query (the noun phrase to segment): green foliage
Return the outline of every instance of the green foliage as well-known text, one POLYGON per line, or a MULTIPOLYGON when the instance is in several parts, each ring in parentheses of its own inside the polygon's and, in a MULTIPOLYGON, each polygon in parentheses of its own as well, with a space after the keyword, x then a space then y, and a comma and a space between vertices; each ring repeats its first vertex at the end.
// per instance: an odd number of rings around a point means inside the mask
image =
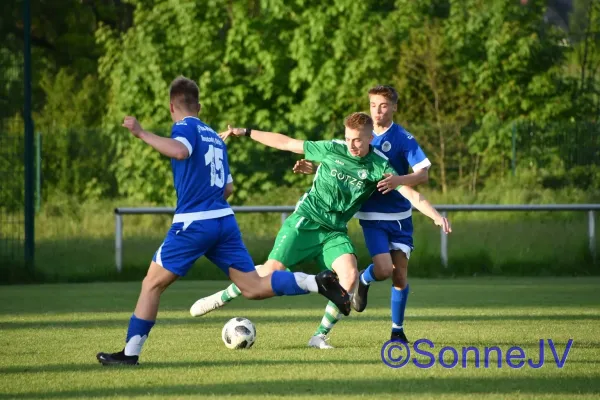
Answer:
MULTIPOLYGON (((562 31, 544 22, 546 0, 517 1, 451 0, 336 0, 328 4, 313 0, 258 0, 247 2, 202 2, 166 0, 65 1, 60 4, 46 0, 33 3, 34 101, 36 130, 43 133, 44 193, 68 193, 80 199, 123 196, 139 202, 167 205, 175 202, 169 161, 121 128, 124 115, 137 115, 145 128, 169 135, 168 85, 178 74, 197 80, 201 89, 202 119, 219 131, 231 124, 282 132, 301 139, 325 139, 343 135, 342 119, 350 112, 368 109, 366 90, 374 84, 394 84, 401 93, 397 119, 414 134, 432 160, 431 185, 446 194, 455 188, 475 194, 496 178, 506 178, 511 169, 513 129, 516 125, 518 174, 535 167, 544 176, 549 187, 597 185, 593 173, 568 171, 598 162, 597 125, 586 125, 587 133, 564 138, 565 127, 586 120, 597 124, 600 108, 600 5, 592 0, 575 0, 569 31, 562 31), (544 131, 543 142, 531 143, 524 125, 544 131)), ((248 140, 234 140, 229 143, 230 161, 237 188, 232 201, 239 204, 280 187, 309 187, 312 177, 290 172, 297 156, 272 150, 248 140)), ((0 87, 0 118, 4 124, 20 112, 22 100, 22 29, 19 0, 10 0, 2 4, 0 68, 4 78, 0 87)))

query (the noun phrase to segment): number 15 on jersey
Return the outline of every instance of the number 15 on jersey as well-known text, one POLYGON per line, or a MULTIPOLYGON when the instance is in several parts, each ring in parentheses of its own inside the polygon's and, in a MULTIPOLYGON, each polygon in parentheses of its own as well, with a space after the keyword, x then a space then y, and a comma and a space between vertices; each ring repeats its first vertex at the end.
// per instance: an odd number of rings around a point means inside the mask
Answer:
POLYGON ((225 172, 223 166, 223 149, 210 145, 207 152, 204 157, 206 166, 210 165, 211 173, 211 186, 216 186, 220 188, 224 187, 225 181, 225 172))

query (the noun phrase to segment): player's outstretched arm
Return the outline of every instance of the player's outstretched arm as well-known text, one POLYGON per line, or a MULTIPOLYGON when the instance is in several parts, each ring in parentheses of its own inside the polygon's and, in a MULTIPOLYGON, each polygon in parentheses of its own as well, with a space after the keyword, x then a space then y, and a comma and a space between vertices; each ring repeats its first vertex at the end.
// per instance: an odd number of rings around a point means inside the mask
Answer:
POLYGON ((143 129, 135 117, 130 116, 126 116, 122 125, 130 131, 132 135, 142 140, 164 155, 173 158, 180 160, 186 159, 189 155, 189 152, 186 146, 182 143, 176 140, 159 136, 144 130, 143 129))
POLYGON ((271 132, 267 132, 244 128, 233 128, 228 125, 228 130, 219 134, 222 140, 226 140, 229 136, 249 136, 254 140, 267 146, 275 148, 280 150, 292 152, 300 154, 304 154, 304 141, 292 138, 282 134, 271 132))
POLYGON ((404 196, 404 197, 410 201, 413 206, 422 213, 432 219, 436 225, 441 227, 444 233, 449 233, 452 231, 450 223, 447 218, 441 216, 438 212, 424 196, 415 190, 408 186, 403 186, 397 190, 404 196))

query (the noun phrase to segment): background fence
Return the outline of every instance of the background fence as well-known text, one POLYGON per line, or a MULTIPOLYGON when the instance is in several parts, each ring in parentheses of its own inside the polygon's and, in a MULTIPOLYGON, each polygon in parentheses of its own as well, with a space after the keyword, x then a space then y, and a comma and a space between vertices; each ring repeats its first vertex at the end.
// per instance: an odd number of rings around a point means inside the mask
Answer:
MULTIPOLYGON (((523 211, 533 212, 538 211, 576 211, 587 212, 588 246, 591 258, 595 261, 597 256, 596 249, 595 224, 595 212, 600 210, 600 204, 550 204, 548 205, 440 205, 435 207, 443 216, 447 217, 449 212, 478 212, 523 211)), ((123 215, 158 214, 174 214, 175 209, 167 207, 145 208, 120 207, 115 209, 115 264, 118 272, 122 271, 123 239, 123 215)), ((290 213, 294 212, 295 206, 244 206, 240 207, 232 207, 235 213, 280 213, 282 223, 290 213)), ((440 245, 441 263, 444 267, 448 267, 448 236, 440 230, 440 245)))

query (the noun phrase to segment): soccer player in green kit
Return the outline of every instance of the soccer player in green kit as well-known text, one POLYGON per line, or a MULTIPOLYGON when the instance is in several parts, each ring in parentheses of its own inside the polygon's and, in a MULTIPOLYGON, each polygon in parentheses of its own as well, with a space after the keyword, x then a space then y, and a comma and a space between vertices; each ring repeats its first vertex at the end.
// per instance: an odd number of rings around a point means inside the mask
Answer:
MULTIPOLYGON (((387 173, 396 174, 384 155, 370 146, 372 138, 373 121, 369 115, 364 113, 354 113, 345 118, 345 141, 307 141, 295 139, 275 133, 236 128, 231 128, 220 135, 223 140, 231 136, 249 136, 254 140, 270 147, 305 155, 306 159, 313 160, 321 163, 314 179, 312 187, 298 205, 295 212, 288 217, 279 232, 267 261, 260 268, 260 274, 293 267, 302 262, 316 259, 323 268, 332 269, 338 276, 340 285, 350 293, 358 279, 357 264, 354 247, 347 233, 347 224, 361 206, 377 188, 377 184, 387 173)), ((202 315, 219 307, 240 293, 234 284, 227 289, 198 301, 191 308, 192 315, 202 315)), ((341 311, 345 316, 350 314, 350 303, 341 311)))
MULTIPOLYGON (((231 136, 249 136, 254 140, 270 147, 305 155, 305 159, 320 163, 311 188, 299 202, 294 213, 288 217, 279 232, 267 261, 261 266, 257 266, 260 275, 292 267, 304 261, 317 260, 321 267, 333 270, 338 276, 340 285, 351 294, 357 282, 358 273, 354 247, 347 233, 347 223, 377 188, 377 183, 385 178, 385 174, 397 175, 385 155, 371 146, 373 121, 369 115, 364 113, 354 113, 345 118, 345 142, 340 140, 324 141, 303 141, 276 133, 229 127, 229 131, 219 134, 223 140, 231 136)), ((191 307, 190 312, 193 316, 200 316, 224 305, 240 294, 235 284, 226 289, 199 300, 191 307)), ((327 306, 333 313, 349 315, 350 307, 340 310, 331 302, 327 306)), ((431 217, 429 210, 436 211, 430 206, 422 212, 431 217)), ((409 187, 402 187, 402 190, 419 195, 409 187)))

